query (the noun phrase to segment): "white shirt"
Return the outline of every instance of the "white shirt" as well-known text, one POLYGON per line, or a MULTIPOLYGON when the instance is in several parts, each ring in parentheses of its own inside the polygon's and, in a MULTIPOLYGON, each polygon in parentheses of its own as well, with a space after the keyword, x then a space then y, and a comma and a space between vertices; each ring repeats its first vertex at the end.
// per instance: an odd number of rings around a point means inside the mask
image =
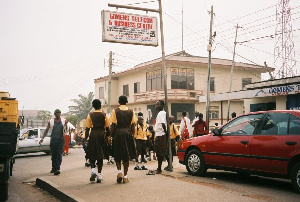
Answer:
POLYGON ((164 128, 163 130, 162 124, 163 122, 166 126, 167 122, 166 124, 166 112, 164 111, 160 111, 157 116, 155 126, 155 136, 161 136, 165 135, 164 128))
MULTIPOLYGON (((190 124, 190 119, 186 117, 183 117, 186 121, 187 128, 189 132, 189 136, 192 137, 193 135, 190 124)), ((182 119, 180 124, 179 133, 182 134, 185 128, 185 123, 183 119, 182 119)))

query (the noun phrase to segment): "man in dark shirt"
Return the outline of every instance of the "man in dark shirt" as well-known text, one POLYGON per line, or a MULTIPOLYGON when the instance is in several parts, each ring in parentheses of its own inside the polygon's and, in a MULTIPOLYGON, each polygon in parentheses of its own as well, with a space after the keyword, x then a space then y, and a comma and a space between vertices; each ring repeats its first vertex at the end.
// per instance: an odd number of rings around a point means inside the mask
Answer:
POLYGON ((203 120, 203 114, 201 113, 199 113, 199 120, 196 121, 193 126, 195 131, 195 136, 197 136, 195 137, 204 135, 208 134, 208 127, 206 121, 203 120))

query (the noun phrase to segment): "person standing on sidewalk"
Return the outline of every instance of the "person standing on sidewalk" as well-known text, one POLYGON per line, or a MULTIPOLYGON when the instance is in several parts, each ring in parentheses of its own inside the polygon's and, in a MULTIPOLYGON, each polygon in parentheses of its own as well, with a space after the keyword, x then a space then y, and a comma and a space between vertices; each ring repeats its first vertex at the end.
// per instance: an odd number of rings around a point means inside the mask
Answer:
POLYGON ((158 100, 155 105, 156 110, 160 111, 159 112, 156 119, 155 128, 155 150, 157 157, 158 163, 158 167, 156 171, 156 174, 161 174, 162 172, 161 168, 163 159, 168 155, 167 148, 167 140, 166 136, 167 132, 166 123, 166 113, 164 110, 164 101, 162 100, 158 100))
POLYGON ((196 111, 195 113, 195 117, 193 121, 192 122, 193 132, 193 136, 195 136, 196 132, 194 126, 195 122, 199 120, 199 112, 196 111))
POLYGON ((51 173, 54 173, 54 175, 59 175, 60 173, 60 167, 62 162, 62 158, 63 150, 65 144, 65 140, 64 137, 67 130, 67 120, 64 119, 60 117, 62 112, 58 109, 56 109, 54 113, 55 117, 55 118, 50 120, 48 123, 47 127, 40 141, 39 140, 39 144, 42 144, 43 140, 48 133, 49 129, 51 129, 52 130, 50 143, 52 166, 51 173))
POLYGON ((70 131, 66 131, 68 132, 65 134, 65 142, 63 155, 66 156, 64 155, 68 155, 69 151, 69 144, 71 139, 70 136, 71 138, 70 131))
POLYGON ((92 101, 92 105, 94 109, 94 111, 88 114, 86 121, 85 128, 86 126, 85 133, 85 139, 87 140, 88 137, 87 156, 88 160, 89 159, 91 166, 91 175, 90 180, 91 182, 95 181, 95 180, 97 176, 97 183, 101 183, 102 179, 102 173, 101 175, 103 164, 103 159, 107 158, 106 143, 105 139, 107 138, 105 132, 105 130, 109 131, 109 121, 107 116, 101 109, 101 102, 99 99, 95 99, 92 101), (98 175, 96 171, 96 162, 97 160, 98 173, 98 175))
MULTIPOLYGON (((172 163, 173 161, 173 156, 176 156, 176 141, 179 140, 180 136, 177 128, 173 122, 174 122, 174 116, 170 116, 169 118, 170 128, 170 137, 171 143, 172 159, 172 163)), ((169 170, 168 166, 163 169, 165 170, 169 170)), ((168 156, 167 159, 169 160, 168 156)))
POLYGON ((117 182, 120 183, 123 181, 123 183, 129 183, 128 176, 127 176, 129 165, 129 160, 136 158, 136 151, 133 136, 135 128, 135 123, 137 120, 135 115, 132 110, 128 109, 126 105, 128 101, 126 96, 123 95, 119 97, 119 103, 121 105, 117 108, 112 110, 110 118, 111 125, 110 129, 110 133, 113 137, 113 144, 114 156, 118 172, 117 177, 117 182), (124 173, 124 177, 121 170, 121 161, 123 161, 124 173))
POLYGON ((145 165, 147 162, 145 158, 146 152, 147 131, 147 126, 143 124, 145 124, 144 119, 142 116, 138 116, 137 126, 134 128, 136 128, 134 136, 136 144, 136 165, 134 169, 135 170, 148 170, 145 165), (138 165, 138 161, 140 155, 141 157, 142 166, 140 168, 138 165))
POLYGON ((179 132, 181 135, 181 137, 183 140, 188 139, 191 137, 192 137, 192 135, 190 127, 190 120, 187 116, 186 118, 186 112, 182 112, 182 119, 180 125, 179 132))
POLYGON ((199 120, 198 120, 194 123, 195 133, 195 137, 202 136, 208 134, 208 127, 206 121, 203 120, 203 115, 201 112, 199 115, 199 120))

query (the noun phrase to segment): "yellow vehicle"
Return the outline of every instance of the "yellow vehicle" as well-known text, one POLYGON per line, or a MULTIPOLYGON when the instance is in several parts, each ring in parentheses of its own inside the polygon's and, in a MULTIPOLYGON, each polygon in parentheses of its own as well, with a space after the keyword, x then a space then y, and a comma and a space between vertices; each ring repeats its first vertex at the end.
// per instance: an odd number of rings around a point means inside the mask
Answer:
POLYGON ((9 92, 0 92, 0 201, 4 201, 8 199, 8 182, 9 178, 12 174, 12 169, 14 161, 14 155, 17 149, 17 143, 19 131, 19 126, 18 105, 18 101, 14 98, 10 98, 9 92))

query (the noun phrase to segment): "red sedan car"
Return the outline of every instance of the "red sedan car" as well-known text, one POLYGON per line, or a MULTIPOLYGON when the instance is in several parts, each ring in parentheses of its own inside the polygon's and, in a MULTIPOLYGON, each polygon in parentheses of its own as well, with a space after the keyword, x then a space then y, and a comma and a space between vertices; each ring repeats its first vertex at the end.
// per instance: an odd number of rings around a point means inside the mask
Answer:
POLYGON ((234 171, 244 175, 254 174, 274 177, 287 178, 291 179, 292 184, 296 191, 300 192, 300 111, 292 110, 276 110, 274 111, 263 111, 246 114, 236 117, 218 129, 214 129, 212 133, 204 136, 197 137, 183 141, 179 146, 178 151, 179 162, 185 165, 188 172, 192 175, 204 175, 209 168, 234 171))

